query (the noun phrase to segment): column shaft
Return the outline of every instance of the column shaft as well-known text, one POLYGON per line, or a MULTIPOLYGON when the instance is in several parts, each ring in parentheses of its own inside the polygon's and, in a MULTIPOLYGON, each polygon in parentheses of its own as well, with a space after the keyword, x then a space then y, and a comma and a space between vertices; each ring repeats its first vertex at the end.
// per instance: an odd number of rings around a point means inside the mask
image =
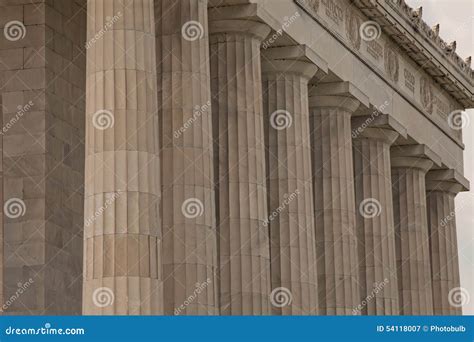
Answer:
POLYGON ((360 291, 360 303, 357 309, 361 314, 376 315, 397 315, 399 310, 395 248, 395 240, 391 175, 390 146, 399 135, 395 132, 390 130, 377 128, 367 128, 353 140, 355 178, 356 220, 358 243, 359 275, 360 291))
POLYGON ((392 159, 392 177, 396 250, 397 263, 400 313, 402 315, 429 315, 433 313, 429 244, 426 207, 425 175, 432 165, 431 160, 412 157, 397 157, 392 159))
POLYGON ((125 315, 162 313, 161 240, 161 226, 159 222, 159 178, 156 70, 153 0, 122 0, 118 1, 90 0, 88 4, 88 38, 92 40, 100 31, 104 35, 90 46, 87 52, 86 144, 84 260, 84 285, 83 314, 116 314, 125 315), (106 18, 118 18, 107 31, 102 32, 106 18))
POLYGON ((351 128, 351 115, 359 105, 358 101, 346 97, 336 96, 321 97, 313 95, 310 99, 310 122, 311 128, 312 162, 315 214, 316 241, 319 305, 321 314, 328 315, 348 315, 353 314, 353 309, 359 304, 357 246, 355 231, 355 209, 351 128))
POLYGON ((272 305, 272 314, 305 315, 317 314, 317 288, 315 242, 313 193, 312 183, 308 95, 308 80, 317 72, 317 67, 309 63, 294 61, 268 61, 263 63, 263 84, 265 120, 265 137, 267 153, 267 178, 269 205, 269 216, 271 269, 272 299, 277 305, 272 305), (284 305, 276 301, 278 294, 283 291, 289 291, 291 302, 284 305))
POLYGON ((431 266, 433 299, 433 313, 436 315, 462 315, 462 308, 456 300, 457 292, 461 291, 460 284, 455 211, 455 197, 458 191, 453 191, 453 183, 447 183, 432 184, 435 182, 428 182, 430 186, 427 189, 428 227, 429 227, 431 266), (447 185, 444 188, 438 185, 447 185))
POLYGON ((265 180, 265 165, 260 46, 262 40, 269 32, 269 28, 257 22, 233 20, 211 22, 210 60, 211 68, 212 109, 213 113, 215 152, 215 176, 217 187, 216 191, 219 255, 220 307, 222 315, 251 315, 268 314, 270 310, 269 301, 270 285, 269 242, 268 232, 264 227, 264 223, 267 218, 267 194, 265 180))
POLYGON ((217 261, 215 219, 215 206, 213 188, 212 112, 211 113, 207 0, 163 0, 155 2, 157 55, 158 97, 160 101, 159 114, 161 145, 161 167, 163 234, 163 270, 165 314, 180 314, 203 315, 218 313, 216 273, 217 261), (191 296, 196 297, 191 301, 187 300, 191 296))

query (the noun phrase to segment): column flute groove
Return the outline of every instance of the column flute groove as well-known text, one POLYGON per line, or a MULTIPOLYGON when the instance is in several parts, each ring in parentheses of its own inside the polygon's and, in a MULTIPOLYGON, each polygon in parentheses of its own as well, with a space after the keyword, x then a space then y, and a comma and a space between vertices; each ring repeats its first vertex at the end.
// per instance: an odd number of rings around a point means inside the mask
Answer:
POLYGON ((431 274, 428 227, 427 223, 425 179, 426 174, 433 164, 431 160, 419 157, 392 157, 392 175, 395 231, 396 235, 396 248, 400 315, 433 315, 433 305, 431 283, 431 274))
POLYGON ((160 101, 159 116, 161 139, 161 155, 163 238, 163 267, 165 314, 213 315, 218 313, 216 272, 217 256, 213 164, 212 121, 210 90, 209 47, 207 8, 207 0, 164 0, 155 2, 158 85, 158 97, 160 101), (196 299, 185 305, 187 298, 196 294, 196 299))
POLYGON ((281 292, 288 291, 291 302, 281 307, 272 305, 272 314, 295 315, 306 315, 317 314, 317 289, 314 216, 309 119, 308 90, 309 79, 317 73, 317 67, 310 63, 291 60, 268 60, 263 56, 263 84, 265 119, 265 137, 267 153, 267 180, 269 204, 269 214, 276 213, 273 219, 269 221, 272 289, 275 297, 281 292))
POLYGON ((101 314, 132 315, 142 314, 153 315, 162 313, 161 232, 158 209, 159 203, 159 176, 156 67, 153 7, 153 0, 120 0, 114 1, 88 0, 88 38, 92 43, 87 51, 87 67, 85 201, 83 313, 95 315, 101 314), (109 18, 117 18, 110 30, 101 31, 109 18), (92 40, 99 31, 104 33, 100 39, 92 40))
POLYGON ((462 315, 462 304, 456 296, 464 294, 460 284, 458 250, 455 210, 455 197, 462 190, 462 186, 457 183, 449 181, 438 181, 433 179, 426 182, 427 198, 428 222, 430 241, 430 249, 432 280, 433 302, 433 313, 436 315, 462 315))
POLYGON ((212 108, 213 113, 215 152, 215 168, 219 254, 220 308, 222 315, 254 315, 269 314, 270 276, 269 243, 268 231, 264 227, 264 223, 267 218, 267 193, 265 181, 265 166, 260 48, 261 42, 271 31, 266 25, 248 20, 210 21, 210 45, 212 108))
POLYGON ((354 315, 354 309, 359 303, 357 245, 355 230, 355 215, 354 180, 351 128, 351 115, 359 107, 359 102, 353 98, 341 96, 317 96, 310 93, 310 115, 314 198, 318 285, 319 306, 321 315, 354 315))
POLYGON ((366 128, 363 132, 359 133, 353 141, 355 180, 356 216, 358 243, 360 295, 360 305, 357 309, 361 314, 376 315, 397 315, 399 311, 397 275, 395 251, 395 238, 391 174, 390 147, 399 134, 392 130, 379 128, 366 128))

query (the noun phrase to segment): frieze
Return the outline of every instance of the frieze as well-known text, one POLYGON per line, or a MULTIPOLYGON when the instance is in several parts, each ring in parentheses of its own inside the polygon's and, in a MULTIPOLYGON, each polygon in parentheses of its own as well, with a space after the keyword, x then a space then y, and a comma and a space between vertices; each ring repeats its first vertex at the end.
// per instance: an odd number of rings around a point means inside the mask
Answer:
POLYGON ((436 108, 436 111, 439 116, 446 118, 450 112, 450 105, 438 96, 434 95, 433 103, 436 108))
POLYGON ((376 60, 379 61, 384 55, 383 50, 384 52, 384 47, 376 40, 370 40, 372 41, 367 41, 367 47, 366 49, 369 54, 376 60))
POLYGON ((406 68, 405 68, 403 73, 404 75, 404 83, 406 88, 413 94, 415 93, 415 88, 416 78, 414 74, 409 70, 406 68))
POLYGON ((329 18, 340 27, 343 22, 344 18, 344 12, 342 7, 337 0, 321 0, 322 3, 325 7, 325 12, 328 18, 329 18))
POLYGON ((410 58, 403 52, 389 36, 382 32, 374 36, 364 37, 361 27, 372 25, 371 29, 377 29, 377 25, 362 14, 357 8, 342 0, 323 0, 319 1, 303 0, 294 0, 301 6, 318 21, 319 21, 344 44, 363 60, 387 80, 391 81, 396 88, 409 99, 413 100, 423 110, 429 115, 437 114, 433 119, 447 128, 446 117, 450 113, 449 109, 457 107, 457 102, 447 93, 433 81, 431 77, 427 74, 410 58), (340 22, 341 13, 344 13, 341 25, 331 25, 332 22, 340 22))
POLYGON ((319 9, 319 0, 300 0, 304 6, 305 6, 310 9, 315 13, 317 13, 319 9))
POLYGON ((307 8, 311 9, 315 13, 317 13, 319 8, 319 0, 301 0, 302 3, 307 6, 307 8))

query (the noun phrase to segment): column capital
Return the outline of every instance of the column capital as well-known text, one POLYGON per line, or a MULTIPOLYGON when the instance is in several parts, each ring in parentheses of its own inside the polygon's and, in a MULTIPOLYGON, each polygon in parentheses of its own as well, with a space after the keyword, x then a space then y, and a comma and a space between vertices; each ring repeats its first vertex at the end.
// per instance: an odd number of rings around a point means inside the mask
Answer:
POLYGON ((426 185, 428 191, 437 191, 450 192, 454 194, 465 191, 469 191, 470 186, 469 181, 465 178, 460 173, 453 169, 448 169, 444 170, 434 170, 427 173, 426 178, 426 185))
POLYGON ((418 157, 392 157, 391 160, 391 165, 392 169, 395 168, 401 168, 420 169, 426 173, 427 172, 431 169, 433 165, 432 161, 426 158, 418 157))
POLYGON ((262 57, 262 61, 269 60, 271 61, 276 60, 288 60, 306 62, 310 63, 314 65, 318 68, 318 74, 327 75, 328 71, 328 64, 310 47, 304 44, 281 46, 273 47, 269 44, 268 46, 264 44, 261 51, 262 57))
POLYGON ((450 193, 456 195, 460 192, 463 191, 463 186, 457 183, 445 181, 428 181, 427 179, 426 184, 426 190, 429 192, 438 191, 450 193))
POLYGON ((317 66, 311 63, 307 62, 292 60, 283 60, 285 59, 277 60, 268 60, 262 59, 262 74, 296 74, 305 78, 309 81, 316 73, 318 70, 317 66))
POLYGON ((423 144, 415 144, 411 145, 402 145, 392 146, 391 151, 391 158, 404 157, 424 159, 430 160, 434 166, 438 167, 442 167, 442 162, 441 157, 425 145, 423 144))
POLYGON ((353 138, 355 138, 362 134, 362 132, 369 128, 378 128, 386 130, 395 132, 401 137, 407 139, 408 135, 405 127, 390 115, 380 113, 378 108, 372 110, 371 114, 361 115, 357 115, 352 118, 351 122, 352 124, 353 138))
POLYGON ((336 108, 344 110, 353 113, 356 111, 360 104, 359 101, 351 97, 343 96, 325 96, 313 95, 312 96, 310 92, 309 99, 309 108, 336 108))
POLYGON ((310 92, 310 96, 342 96, 352 98, 357 101, 365 108, 370 108, 370 102, 368 96, 366 95, 352 83, 347 81, 345 82, 332 82, 316 84, 311 88, 310 92))
POLYGON ((260 41, 262 41, 267 37, 271 30, 269 26, 265 24, 256 21, 250 20, 217 20, 215 21, 209 21, 209 31, 211 35, 219 34, 232 33, 238 33, 244 35, 252 36, 260 41))
POLYGON ((398 133, 393 130, 385 128, 372 127, 368 127, 358 131, 353 130, 352 138, 357 139, 367 139, 381 141, 389 145, 391 145, 395 142, 399 135, 398 133))

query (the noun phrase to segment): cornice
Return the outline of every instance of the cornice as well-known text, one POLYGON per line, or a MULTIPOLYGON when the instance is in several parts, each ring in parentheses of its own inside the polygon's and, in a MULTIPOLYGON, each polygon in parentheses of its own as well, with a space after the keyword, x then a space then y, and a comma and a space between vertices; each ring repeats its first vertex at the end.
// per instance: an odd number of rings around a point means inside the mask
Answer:
POLYGON ((354 5, 372 20, 377 22, 385 33, 391 37, 403 50, 449 93, 466 108, 474 107, 474 72, 471 68, 471 61, 470 57, 464 60, 456 53, 456 41, 448 43, 441 38, 439 24, 431 28, 422 18, 423 12, 422 8, 415 9, 406 4, 405 0, 352 0, 354 5))
POLYGON ((431 27, 422 19, 423 8, 421 7, 415 9, 406 4, 405 0, 388 0, 384 1, 395 8, 399 14, 403 16, 405 20, 418 30, 418 32, 422 35, 438 48, 440 52, 444 54, 449 59, 457 66, 460 72, 464 72, 472 81, 474 78, 474 73, 471 67, 471 57, 469 57, 464 60, 456 53, 456 41, 448 43, 441 38, 439 34, 440 30, 440 24, 431 27))

